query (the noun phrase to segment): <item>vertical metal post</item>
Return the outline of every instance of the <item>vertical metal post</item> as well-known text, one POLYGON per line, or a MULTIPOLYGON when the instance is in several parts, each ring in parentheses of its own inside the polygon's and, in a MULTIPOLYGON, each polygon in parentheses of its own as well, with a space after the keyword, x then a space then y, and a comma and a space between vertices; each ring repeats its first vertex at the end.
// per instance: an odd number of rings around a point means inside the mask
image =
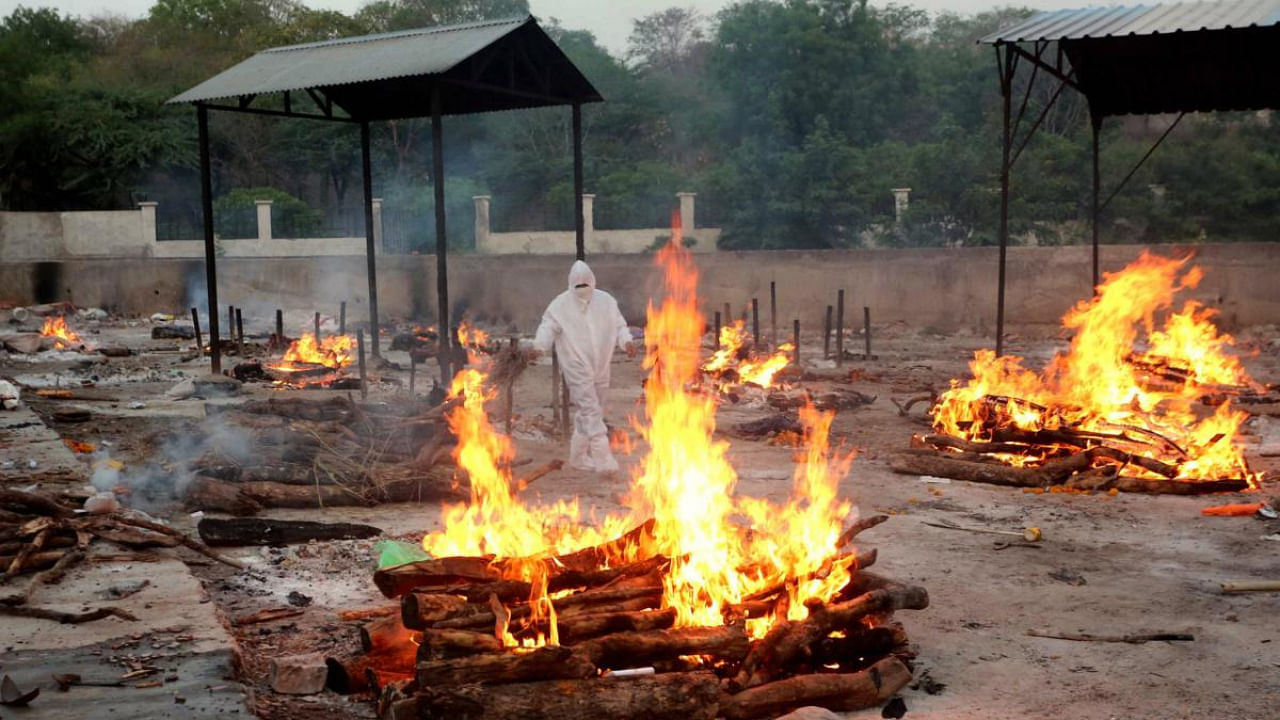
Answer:
POLYGON ((758 349, 763 345, 760 341, 760 336, 758 298, 752 298, 751 306, 752 322, 752 342, 753 350, 758 349))
POLYGON ((1006 260, 1009 230, 1008 223, 1010 180, 1011 130, 1011 106, 1012 84, 1015 67, 1014 62, 1015 55, 1011 44, 1004 47, 997 46, 997 59, 1000 52, 1005 52, 1004 61, 1000 66, 1002 101, 1002 153, 1000 174, 1001 192, 999 232, 997 309, 996 328, 996 357, 1003 355, 1006 270, 1006 260))
POLYGON ((585 260, 585 224, 583 199, 584 187, 582 141, 581 112, 581 104, 575 101, 572 106, 573 163, 575 235, 576 245, 576 256, 578 260, 585 260))
POLYGON ((865 350, 864 359, 870 360, 872 355, 871 346, 871 334, 870 311, 868 306, 864 306, 864 330, 865 350))
POLYGON ((777 315, 776 292, 776 282, 770 281, 770 319, 771 325, 770 348, 776 348, 778 344, 777 315))
POLYGON ((798 367, 800 363, 800 319, 794 319, 793 324, 793 364, 798 367))
POLYGON ((718 351, 720 348, 720 340, 722 319, 720 311, 716 310, 714 314, 714 328, 713 345, 714 349, 718 351))
MULTIPOLYGON (((346 301, 341 301, 340 305, 339 322, 339 326, 338 335, 345 335, 346 301)), ((370 329, 375 338, 377 335, 377 327, 370 329)))
POLYGON ((415 394, 417 355, 414 349, 410 349, 410 366, 409 391, 411 395, 415 394))
MULTIPOLYGON (((376 252, 373 213, 373 195, 371 177, 371 145, 369 121, 363 121, 361 126, 362 173, 364 214, 366 235, 366 265, 369 293, 369 313, 373 357, 380 357, 380 349, 377 282, 376 271, 376 252)), ((341 323, 343 331, 346 323, 341 323)))
POLYGON ((449 386, 452 379, 452 338, 447 276, 447 247, 444 180, 442 106, 439 85, 432 87, 431 101, 432 117, 432 173, 435 209, 437 294, 438 320, 441 329, 439 357, 443 384, 449 386))
POLYGON ((208 305, 211 371, 215 375, 221 373, 221 358, 219 339, 216 258, 213 218, 211 165, 209 148, 208 109, 202 104, 197 104, 199 152, 201 175, 201 198, 203 222, 207 294, 208 305))
POLYGON ((362 400, 367 398, 367 387, 366 364, 364 333, 362 328, 357 333, 358 364, 360 380, 360 390, 362 400))
POLYGON ((228 305, 228 340, 235 343, 236 337, 235 310, 234 305, 228 305))
POLYGON ((243 325, 241 308, 235 308, 235 325, 238 344, 238 354, 241 358, 245 356, 244 339, 243 325))
POLYGON ((319 345, 321 340, 321 319, 320 312, 316 311, 314 314, 314 332, 316 345, 319 345))
POLYGON ((833 324, 833 305, 826 306, 825 320, 823 334, 823 358, 824 360, 830 357, 830 340, 833 324))
POLYGON ((723 322, 727 325, 732 325, 734 321, 731 310, 731 304, 727 302, 724 303, 723 322))
POLYGON ((277 308, 275 312, 275 321, 276 337, 275 344, 282 349, 286 347, 285 342, 283 328, 283 319, 282 310, 277 308))
POLYGON ((838 293, 836 315, 836 360, 837 366, 843 365, 844 357, 843 347, 844 313, 845 303, 844 294, 844 290, 840 289, 838 293))
POLYGON ((1102 117, 1091 117, 1092 133, 1092 192, 1091 215, 1092 241, 1092 280, 1093 294, 1097 295, 1097 287, 1100 281, 1099 266, 1099 247, 1100 189, 1099 139, 1102 117))
POLYGON ((191 312, 195 337, 197 345, 198 356, 203 356, 204 346, 201 331, 198 311, 198 307, 192 307, 191 312))

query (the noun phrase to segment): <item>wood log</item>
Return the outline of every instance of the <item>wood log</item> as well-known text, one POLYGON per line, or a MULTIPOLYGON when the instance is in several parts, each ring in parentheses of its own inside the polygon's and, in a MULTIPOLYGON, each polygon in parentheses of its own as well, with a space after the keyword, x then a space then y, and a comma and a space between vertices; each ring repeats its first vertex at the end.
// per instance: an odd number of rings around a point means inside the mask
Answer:
POLYGON ((1178 480, 1138 478, 1120 475, 1108 484, 1108 488, 1113 487, 1123 492, 1138 493, 1182 495, 1196 495, 1245 491, 1248 487, 1248 481, 1241 479, 1204 480, 1178 480))
POLYGON ((132 548, 169 547, 175 547, 180 544, 179 540, 173 537, 126 527, 118 527, 107 524, 97 523, 85 527, 89 532, 102 539, 132 548))
MULTIPOLYGON (((469 603, 465 596, 437 592, 409 592, 401 597, 401 612, 400 619, 405 627, 418 630, 428 628, 439 622, 456 618, 487 613, 488 604, 469 603)), ((492 613, 488 613, 490 617, 488 622, 492 624, 492 613)))
MULTIPOLYGON (((31 553, 27 555, 21 564, 21 570, 14 574, 22 574, 27 572, 51 567, 69 551, 66 549, 59 549, 31 553)), ((13 555, 0 555, 0 567, 8 568, 19 557, 18 553, 13 555)))
POLYGON ((581 650, 557 646, 544 646, 530 652, 485 654, 453 659, 418 662, 416 676, 419 689, 472 683, 489 684, 513 683, 545 680, 569 680, 589 678, 596 676, 596 667, 581 650))
POLYGON ((308 420, 345 420, 350 416, 355 408, 355 403, 343 396, 335 396, 324 400, 294 397, 273 397, 265 400, 251 401, 232 406, 206 405, 206 414, 211 415, 229 411, 257 414, 276 415, 288 418, 308 420))
POLYGON ((659 610, 649 610, 580 615, 557 623, 561 642, 569 644, 615 632, 637 632, 671 628, 677 615, 673 607, 659 610))
POLYGON ((836 543, 836 550, 842 549, 851 542, 862 532, 875 527, 889 519, 888 515, 879 514, 861 518, 852 524, 841 534, 836 543))
POLYGON ((467 630, 447 629, 427 629, 422 631, 422 636, 417 655, 418 662, 449 659, 480 654, 502 652, 503 644, 492 634, 467 630))
POLYGON ((209 512, 222 512, 237 516, 253 515, 264 509, 264 505, 243 492, 238 485, 207 476, 197 475, 187 486, 183 493, 184 506, 192 510, 203 510, 209 512))
MULTIPOLYGON (((51 535, 44 543, 44 548, 51 550, 70 547, 76 544, 76 539, 74 536, 62 535, 51 535)), ((25 541, 19 540, 13 540, 0 543, 0 556, 7 556, 11 557, 17 553, 23 548, 29 544, 25 541)))
POLYGON ((828 606, 815 602, 809 604, 810 614, 805 620, 779 622, 757 643, 744 661, 735 681, 741 687, 752 687, 776 680, 791 665, 811 652, 813 646, 834 631, 847 629, 868 615, 903 609, 925 609, 928 605, 928 594, 923 588, 912 586, 895 586, 870 591, 852 600, 828 606))
POLYGON ((374 575, 374 583, 386 598, 398 598, 416 588, 435 586, 445 586, 469 580, 488 581, 499 579, 500 573, 492 557, 447 557, 415 562, 377 570, 374 575))
POLYGON ((900 453, 891 462, 890 466, 893 471, 901 474, 937 476, 966 481, 1017 487, 1041 487, 1063 483, 1073 472, 1083 471, 1089 467, 1089 457, 1082 453, 1047 462, 1041 467, 1013 467, 1000 464, 989 464, 953 459, 939 455, 935 456, 900 453))
POLYGON ((468 685, 419 689, 419 717, 423 720, 565 720, 587 719, 628 720, 712 720, 718 716, 720 695, 716 676, 709 672, 690 672, 621 679, 595 678, 582 680, 548 681, 488 686, 468 685))
POLYGON ((25 606, 9 607, 0 605, 0 615, 5 615, 34 618, 53 620, 65 624, 79 624, 114 616, 127 621, 138 621, 137 617, 120 608, 112 607, 102 607, 77 613, 25 606))
POLYGON ((368 654, 364 653, 326 657, 325 662, 328 668, 326 686, 337 694, 353 694, 370 690, 371 686, 369 670, 405 675, 410 675, 414 671, 415 651, 412 647, 403 647, 380 653, 368 654))
POLYGON ((897 657, 888 657, 877 662, 868 669, 852 674, 839 673, 803 675, 761 685, 721 698, 720 713, 728 720, 751 720, 764 717, 774 717, 798 707, 814 705, 837 711, 850 711, 874 707, 885 701, 910 681, 911 673, 897 657))
POLYGON ((367 525, 344 523, 326 523, 306 521, 292 521, 269 519, 236 519, 204 518, 198 523, 197 530, 202 540, 210 546, 283 545, 305 543, 311 540, 365 539, 383 534, 381 529, 367 525))
POLYGON ((353 483, 367 491, 367 495, 344 486, 323 484, 302 486, 270 482, 251 482, 229 483, 213 478, 199 477, 189 485, 183 499, 188 507, 239 515, 251 514, 264 507, 297 508, 315 508, 349 506, 370 506, 378 502, 436 501, 455 498, 458 494, 450 479, 436 475, 417 478, 409 478, 377 486, 373 483, 353 483))
POLYGON ((170 536, 177 539, 180 544, 196 552, 216 561, 237 569, 244 569, 243 564, 214 551, 203 544, 172 528, 143 518, 129 515, 114 515, 115 521, 170 536))
POLYGON ((393 615, 376 619, 361 626, 359 632, 361 647, 367 653, 380 653, 412 643, 412 632, 404 626, 399 617, 393 615))
POLYGON ((820 672, 824 666, 839 666, 841 672, 854 672, 863 669, 888 654, 897 646, 906 642, 906 635, 900 624, 895 623, 887 626, 846 628, 842 637, 824 637, 812 647, 812 654, 804 669, 810 672, 820 672))
POLYGON ((673 660, 683 655, 709 655, 732 662, 741 661, 750 650, 750 642, 742 625, 726 625, 717 627, 692 627, 636 632, 619 632, 588 640, 577 645, 595 665, 603 669, 617 669, 646 666, 657 662, 673 660))
MULTIPOLYGON (((593 614, 626 613, 656 607, 660 602, 662 594, 661 586, 633 588, 614 588, 589 590, 551 600, 552 604, 562 620, 580 615, 593 614)), ((483 603, 467 604, 452 611, 448 617, 434 621, 432 626, 442 628, 472 628, 490 626, 497 620, 493 612, 480 609, 488 606, 493 601, 483 603)), ((529 617, 531 610, 530 605, 522 604, 507 609, 508 619, 517 620, 529 617)), ((442 601, 440 607, 456 601, 442 601)))
POLYGON ((74 510, 44 495, 20 490, 0 488, 0 506, 12 511, 20 511, 57 518, 69 518, 75 515, 74 510))

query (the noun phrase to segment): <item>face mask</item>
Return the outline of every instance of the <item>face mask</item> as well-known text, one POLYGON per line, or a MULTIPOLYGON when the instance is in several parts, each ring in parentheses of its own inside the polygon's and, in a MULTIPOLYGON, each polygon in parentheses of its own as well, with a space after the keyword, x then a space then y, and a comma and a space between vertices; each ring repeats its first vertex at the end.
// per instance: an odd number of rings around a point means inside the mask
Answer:
POLYGON ((593 290, 590 286, 584 287, 575 287, 573 291, 576 297, 581 301, 586 302, 590 300, 592 296, 593 290))

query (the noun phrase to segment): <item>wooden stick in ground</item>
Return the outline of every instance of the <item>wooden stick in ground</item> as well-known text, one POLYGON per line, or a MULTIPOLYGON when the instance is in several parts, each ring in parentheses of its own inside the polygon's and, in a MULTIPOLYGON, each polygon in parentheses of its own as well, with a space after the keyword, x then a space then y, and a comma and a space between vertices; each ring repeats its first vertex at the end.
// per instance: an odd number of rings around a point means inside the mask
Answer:
POLYGON ((868 306, 864 306, 864 332, 865 348, 864 359, 869 361, 872 357, 871 344, 870 310, 868 306))
POLYGON ((235 305, 228 305, 228 317, 227 338, 229 342, 234 342, 236 337, 235 310, 235 305))
POLYGON ((754 351, 762 350, 764 346, 760 336, 759 309, 759 305, 758 298, 753 297, 751 301, 752 331, 752 347, 754 351))
POLYGON ((340 301, 339 326, 339 335, 345 335, 346 301, 340 301))
POLYGON ((572 680, 593 677, 596 673, 596 667, 580 649, 556 646, 547 646, 525 653, 491 653, 453 659, 418 662, 416 677, 420 687, 438 687, 473 683, 496 684, 549 680, 572 680))
POLYGON ((410 365, 409 388, 409 392, 411 395, 415 394, 417 355, 412 349, 410 352, 410 365))
POLYGON ((833 324, 833 305, 827 305, 826 309, 823 333, 823 360, 830 358, 830 340, 833 324))
POLYGON ((813 645, 833 632, 850 626, 871 614, 903 609, 925 609, 928 605, 928 594, 923 588, 911 586, 897 586, 873 590, 849 601, 828 606, 817 603, 810 604, 810 616, 804 620, 778 622, 754 647, 745 660, 735 681, 742 687, 751 687, 776 680, 798 658, 804 655, 813 645))
POLYGON ((1280 591, 1280 580, 1264 580, 1260 581, 1237 581, 1220 583, 1222 592, 1227 593, 1260 592, 1275 592, 1280 591))
POLYGON ((200 325, 198 310, 195 306, 191 308, 191 313, 198 354, 202 356, 204 351, 204 345, 200 325))
POLYGON ((597 678, 486 686, 424 687, 419 689, 418 719, 423 720, 567 720, 597 718, 612 720, 712 720, 719 715, 719 681, 712 672, 688 672, 622 679, 597 678))
POLYGON ((240 357, 244 357, 244 335, 241 308, 235 308, 235 326, 237 338, 238 350, 238 354, 240 357))
POLYGON ((836 327, 836 363, 838 367, 843 365, 844 357, 844 345, 843 341, 845 296, 844 290, 840 289, 837 294, 836 327))
POLYGON ((1047 631, 1027 630, 1027 636, 1086 642, 1096 642, 1142 644, 1147 642, 1170 641, 1195 641, 1194 635, 1187 633, 1146 633, 1119 635, 1099 635, 1084 633, 1062 633, 1047 631))
POLYGON ((320 328, 321 324, 320 319, 320 311, 314 311, 314 334, 317 346, 319 345, 321 338, 321 332, 320 328))
POLYGON ((283 317, 282 310, 277 308, 275 312, 275 340, 273 344, 273 350, 277 350, 283 351, 287 348, 283 328, 283 317))
POLYGON ((777 315, 776 288, 776 282, 770 281, 770 327, 771 331, 770 338, 770 344, 771 348, 776 348, 778 344, 777 315))
POLYGON ((800 322, 798 318, 793 321, 793 363, 796 367, 800 367, 800 322))
POLYGON ((775 717, 798 707, 814 705, 837 711, 849 711, 878 706, 910 681, 911 673, 897 657, 886 657, 862 672, 848 674, 838 673, 803 675, 760 685, 735 694, 722 696, 719 712, 728 720, 752 720, 756 718, 775 717))

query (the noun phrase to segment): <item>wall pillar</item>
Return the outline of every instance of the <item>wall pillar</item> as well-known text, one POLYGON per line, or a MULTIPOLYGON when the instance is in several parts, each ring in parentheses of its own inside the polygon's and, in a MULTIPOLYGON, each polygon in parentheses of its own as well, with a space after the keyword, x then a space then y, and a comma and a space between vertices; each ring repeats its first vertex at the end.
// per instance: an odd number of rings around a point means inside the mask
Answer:
POLYGON ((594 239, 594 204, 595 194, 584 193, 582 196, 583 218, 584 224, 584 241, 587 243, 593 243, 594 239))
POLYGON ((270 200, 255 200, 257 225, 257 237, 259 241, 268 241, 272 239, 272 228, 271 211, 273 202, 270 200))
POLYGON ((152 257, 155 253, 155 246, 158 239, 157 234, 157 211, 158 203, 153 201, 145 201, 137 203, 140 214, 141 244, 144 249, 142 254, 152 257))
POLYGON ((892 188, 891 191, 893 195, 894 199, 895 223, 901 223, 905 214, 909 207, 911 188, 892 188))
POLYGON ((372 224, 376 254, 383 254, 383 231, 382 214, 383 198, 371 198, 372 215, 373 219, 372 224))
POLYGON ((677 196, 679 200, 679 211, 682 230, 687 233, 695 229, 695 203, 696 193, 692 192, 677 192, 677 196))
POLYGON ((490 213, 491 195, 473 196, 474 210, 474 247, 477 252, 486 252, 490 233, 490 213))

